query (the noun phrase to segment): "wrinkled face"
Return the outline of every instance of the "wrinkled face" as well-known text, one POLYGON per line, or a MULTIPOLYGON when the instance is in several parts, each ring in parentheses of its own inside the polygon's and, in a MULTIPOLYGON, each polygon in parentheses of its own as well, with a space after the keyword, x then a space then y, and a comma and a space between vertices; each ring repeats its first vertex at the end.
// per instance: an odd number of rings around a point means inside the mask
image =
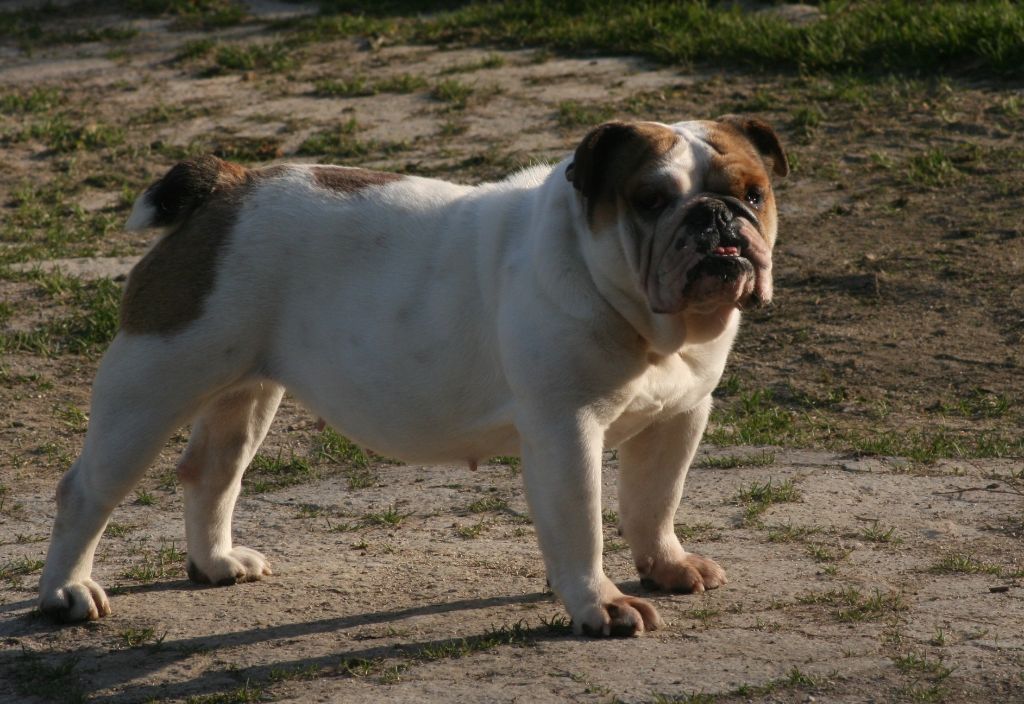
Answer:
POLYGON ((772 299, 771 253, 777 229, 775 202, 767 167, 784 176, 789 167, 775 133, 762 121, 727 116, 716 121, 687 122, 669 126, 653 123, 609 123, 597 128, 584 140, 567 175, 584 197, 589 224, 596 237, 617 233, 636 280, 654 313, 711 312, 726 306, 745 307, 767 303, 772 299))

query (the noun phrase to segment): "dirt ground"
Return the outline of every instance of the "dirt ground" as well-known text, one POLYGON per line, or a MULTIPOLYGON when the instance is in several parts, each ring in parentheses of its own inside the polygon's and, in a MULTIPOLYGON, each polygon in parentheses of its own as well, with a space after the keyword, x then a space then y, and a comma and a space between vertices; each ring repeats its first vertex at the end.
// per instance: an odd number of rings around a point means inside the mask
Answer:
MULTIPOLYGON (((0 701, 18 701, 448 701, 739 702, 1024 701, 1024 214, 1024 92, 1021 85, 944 79, 863 81, 663 67, 620 56, 566 57, 543 51, 397 45, 377 37, 320 36, 282 47, 271 23, 306 11, 302 5, 263 3, 252 21, 216 30, 182 29, 171 20, 91 15, 86 26, 133 29, 115 41, 60 41, 81 23, 57 16, 46 26, 56 39, 27 51, 10 37, 0 48, 0 326, 0 701), (98 622, 60 628, 36 614, 34 596, 54 510, 53 489, 81 445, 109 293, 150 242, 119 230, 133 197, 181 157, 207 150, 248 163, 295 160, 354 164, 470 182, 500 177, 521 164, 562 158, 592 125, 612 117, 675 121, 738 111, 759 113, 778 127, 795 168, 778 186, 781 218, 775 306, 747 317, 676 521, 685 546, 717 559, 730 574, 727 587, 701 596, 652 595, 668 627, 638 639, 600 641, 572 637, 561 607, 548 592, 515 461, 501 457, 478 469, 398 465, 355 450, 287 399, 236 509, 235 540, 267 554, 275 574, 260 583, 205 589, 185 580, 181 493, 172 472, 188 431, 174 437, 138 491, 117 509, 98 552, 94 576, 110 592, 114 614, 98 622), (250 63, 222 47, 264 47, 250 63), (67 341, 84 324, 80 349, 67 341)), ((606 570, 627 593, 643 593, 616 529, 615 455, 605 459, 606 570)))

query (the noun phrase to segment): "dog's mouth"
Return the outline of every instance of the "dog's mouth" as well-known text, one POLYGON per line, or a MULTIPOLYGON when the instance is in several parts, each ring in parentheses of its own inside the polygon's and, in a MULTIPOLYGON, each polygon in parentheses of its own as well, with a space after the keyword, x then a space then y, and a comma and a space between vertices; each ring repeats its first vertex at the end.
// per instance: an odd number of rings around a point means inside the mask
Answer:
POLYGON ((692 305, 731 305, 739 307, 752 307, 766 302, 771 298, 770 250, 764 237, 760 219, 750 207, 732 196, 701 195, 689 203, 667 247, 659 255, 652 253, 646 284, 652 310, 657 313, 676 313, 692 305))

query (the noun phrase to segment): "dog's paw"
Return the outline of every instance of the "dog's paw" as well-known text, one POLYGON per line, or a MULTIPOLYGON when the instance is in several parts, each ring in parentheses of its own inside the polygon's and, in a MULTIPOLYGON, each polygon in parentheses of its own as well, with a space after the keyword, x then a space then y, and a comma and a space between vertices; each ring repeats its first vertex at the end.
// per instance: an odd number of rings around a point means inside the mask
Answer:
POLYGON ((574 632, 578 635, 585 635, 597 637, 625 637, 638 636, 646 631, 652 631, 662 626, 663 622, 653 604, 642 598, 621 595, 588 611, 591 611, 583 618, 573 621, 574 632))
POLYGON ((226 553, 212 555, 202 559, 194 559, 190 555, 187 564, 187 574, 191 581, 201 584, 211 584, 217 586, 227 586, 243 582, 257 581, 272 573, 269 564, 264 556, 256 550, 244 547, 236 547, 226 553))
POLYGON ((678 593, 698 593, 717 588, 727 583, 725 570, 712 560, 693 553, 686 553, 679 558, 654 563, 646 573, 641 572, 641 585, 648 590, 659 590, 678 593))
POLYGON ((67 623, 98 619, 111 613, 109 601, 103 589, 92 579, 85 579, 65 584, 55 589, 45 589, 40 592, 39 607, 44 614, 61 622, 67 623))

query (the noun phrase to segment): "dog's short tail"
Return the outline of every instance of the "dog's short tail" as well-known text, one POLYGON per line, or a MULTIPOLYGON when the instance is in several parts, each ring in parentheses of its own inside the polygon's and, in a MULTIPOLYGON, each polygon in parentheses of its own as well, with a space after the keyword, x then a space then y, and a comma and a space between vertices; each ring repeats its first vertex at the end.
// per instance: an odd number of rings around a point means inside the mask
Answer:
POLYGON ((183 221, 217 190, 242 182, 246 177, 247 169, 237 164, 227 162, 214 156, 203 156, 178 163, 162 178, 153 184, 136 200, 125 226, 126 230, 132 231, 155 227, 170 228, 183 221))

